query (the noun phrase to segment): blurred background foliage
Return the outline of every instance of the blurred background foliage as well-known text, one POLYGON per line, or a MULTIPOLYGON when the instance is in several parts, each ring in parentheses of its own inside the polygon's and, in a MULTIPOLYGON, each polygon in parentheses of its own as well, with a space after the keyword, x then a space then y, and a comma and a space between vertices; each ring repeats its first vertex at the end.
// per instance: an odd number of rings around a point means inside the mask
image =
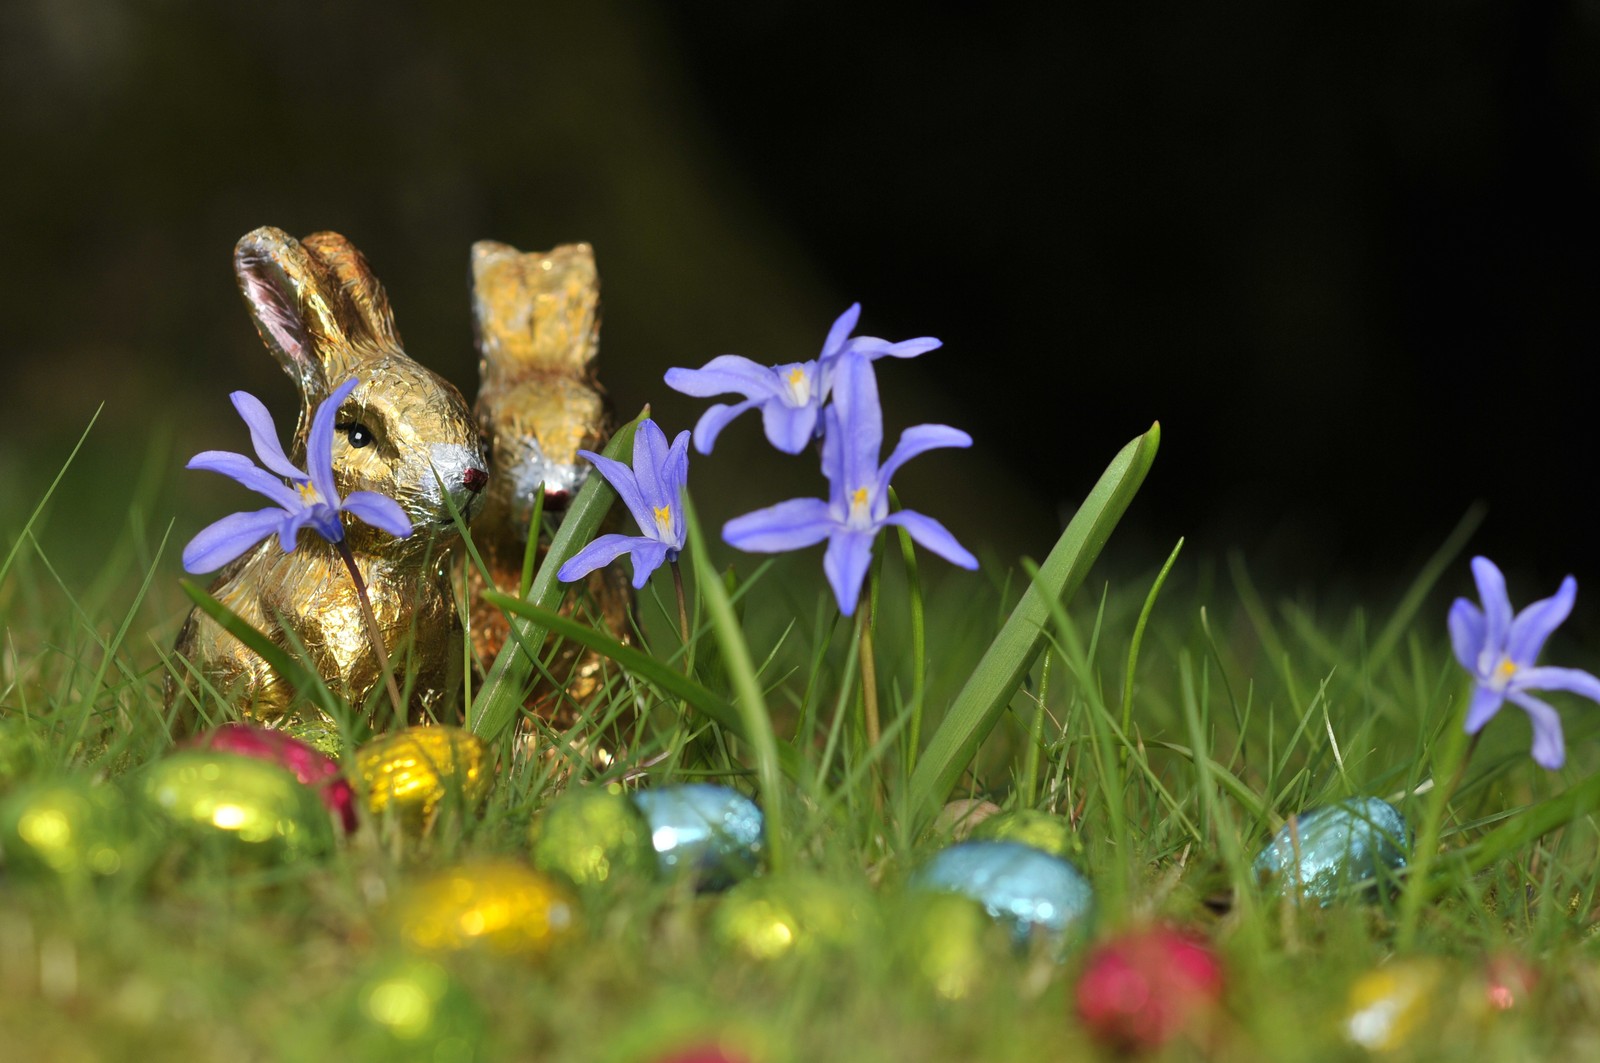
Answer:
MULTIPOLYGON (((140 468, 175 490, 178 541, 230 506, 232 488, 177 468, 196 449, 245 445, 225 393, 244 387, 289 421, 294 392, 253 334, 228 266, 233 242, 256 225, 345 232, 387 284, 409 352, 472 394, 477 384, 466 286, 468 245, 487 236, 531 249, 582 238, 595 244, 604 288, 602 374, 624 416, 648 401, 668 431, 690 426, 702 404, 666 391, 660 373, 731 351, 774 363, 813 357, 833 316, 859 299, 870 335, 943 337, 943 351, 881 368, 890 432, 927 419, 968 427, 978 445, 908 466, 903 496, 996 556, 1039 555, 1116 447, 1160 418, 1165 448, 1118 544, 1121 556, 1152 565, 1181 533, 1205 556, 1240 547, 1256 568, 1298 584, 1388 579, 1415 566, 1476 498, 1492 506, 1477 545, 1544 582, 1597 570, 1586 513, 1595 459, 1592 400, 1578 377, 1599 337, 1600 3, 1135 4, 878 5, 717 0, 594 0, 588 3, 376 2, 242 4, 193 0, 8 0, 0 9, 0 357, 0 504, 15 527, 100 402, 106 409, 52 516, 52 526, 103 527, 82 549, 106 549, 140 468)), ((691 476, 703 516, 711 521, 822 487, 812 462, 769 453, 749 418, 691 476)))

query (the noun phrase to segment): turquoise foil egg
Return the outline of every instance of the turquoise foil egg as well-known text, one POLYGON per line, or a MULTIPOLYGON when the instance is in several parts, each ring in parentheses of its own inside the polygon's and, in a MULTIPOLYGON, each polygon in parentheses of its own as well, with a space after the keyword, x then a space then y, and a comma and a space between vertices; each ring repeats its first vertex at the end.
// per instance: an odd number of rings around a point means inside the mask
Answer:
POLYGON ((633 795, 633 800, 646 819, 659 866, 666 876, 690 875, 698 890, 720 890, 756 871, 764 849, 764 815, 753 801, 731 788, 714 784, 684 784, 641 790, 633 795))
POLYGON ((914 889, 954 893, 976 901, 992 916, 1008 926, 1018 947, 1043 939, 1059 950, 1074 931, 1081 930, 1093 908, 1093 888, 1077 869, 1065 859, 1018 842, 981 840, 958 843, 941 851, 911 877, 910 886, 914 889))
POLYGON ((1297 892, 1325 907, 1339 896, 1372 881, 1390 881, 1406 866, 1410 843, 1409 829, 1400 813, 1388 803, 1375 797, 1357 797, 1306 812, 1284 826, 1253 861, 1252 868, 1259 882, 1293 895, 1297 892))

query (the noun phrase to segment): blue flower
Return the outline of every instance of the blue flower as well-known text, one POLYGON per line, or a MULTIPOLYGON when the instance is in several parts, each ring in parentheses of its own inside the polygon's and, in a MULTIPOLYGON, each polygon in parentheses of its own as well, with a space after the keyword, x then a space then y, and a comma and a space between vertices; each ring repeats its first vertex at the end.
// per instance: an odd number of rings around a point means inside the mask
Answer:
POLYGON ((893 343, 874 337, 849 337, 860 315, 859 302, 846 310, 834 323, 816 360, 767 367, 739 355, 720 355, 698 370, 674 368, 667 371, 664 381, 675 390, 698 398, 737 393, 746 398, 735 404, 716 404, 707 409, 693 430, 695 446, 700 453, 709 454, 720 431, 738 415, 758 406, 762 410, 765 434, 774 447, 789 454, 798 453, 819 432, 821 411, 831 389, 833 372, 840 356, 849 351, 873 360, 880 357, 911 357, 942 346, 940 341, 929 336, 893 343))
POLYGON ((401 539, 412 534, 413 526, 398 503, 381 493, 360 490, 341 500, 334 482, 332 468, 334 424, 338 408, 359 383, 354 377, 335 390, 315 411, 307 443, 308 474, 291 463, 279 444, 273 419, 260 401, 244 391, 233 392, 230 397, 250 431, 253 446, 264 470, 243 454, 221 451, 205 451, 192 458, 185 468, 220 472, 276 503, 262 510, 230 514, 202 530, 185 547, 182 558, 185 571, 197 574, 220 569, 276 532, 284 553, 295 551, 299 530, 308 526, 330 543, 342 542, 344 531, 340 513, 348 513, 401 539))
POLYGON ((938 521, 914 511, 888 512, 888 490, 892 476, 908 459, 934 448, 971 446, 969 434, 945 425, 919 425, 905 431, 886 462, 879 464, 883 435, 881 411, 873 368, 866 357, 850 354, 839 360, 832 405, 824 412, 827 424, 822 451, 823 473, 830 483, 829 499, 794 499, 733 519, 724 526, 723 535, 728 544, 750 552, 785 552, 828 540, 823 566, 843 616, 853 615, 870 560, 874 538, 887 525, 902 526, 918 544, 958 566, 976 570, 978 561, 938 521))
POLYGON ((1583 670, 1533 665, 1547 639, 1569 614, 1576 596, 1576 582, 1569 574, 1554 596, 1534 603, 1514 616, 1501 571, 1485 557, 1476 557, 1470 562, 1483 605, 1482 609, 1465 598, 1455 600, 1448 614, 1448 625, 1456 657, 1476 682, 1464 725, 1468 734, 1477 734, 1508 699, 1529 714, 1533 730, 1532 758, 1550 771, 1562 767, 1565 755, 1561 723, 1555 708, 1532 696, 1527 691, 1564 690, 1600 702, 1600 679, 1583 670))
POLYGON ((690 432, 680 432, 669 448, 663 431, 649 418, 640 423, 634 439, 633 468, 585 449, 579 451, 616 490, 644 534, 635 537, 613 533, 600 536, 568 560, 557 573, 559 581, 574 582, 625 553, 630 553, 634 570, 633 588, 642 588, 652 573, 665 561, 676 561, 687 537, 681 497, 687 481, 687 454, 690 432))

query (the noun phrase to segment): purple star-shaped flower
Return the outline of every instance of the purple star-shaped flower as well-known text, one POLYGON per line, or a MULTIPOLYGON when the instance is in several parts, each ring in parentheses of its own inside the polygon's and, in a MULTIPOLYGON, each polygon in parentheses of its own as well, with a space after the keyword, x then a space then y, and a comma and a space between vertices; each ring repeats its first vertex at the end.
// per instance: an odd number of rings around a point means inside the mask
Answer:
POLYGON ((822 452, 823 471, 830 484, 829 499, 793 499, 728 521, 722 536, 731 545, 750 552, 785 552, 828 540, 823 566, 843 616, 853 615, 870 561, 874 538, 887 525, 903 526, 918 544, 962 568, 977 569, 977 560, 937 520, 907 509, 891 514, 887 508, 890 478, 906 460, 933 448, 971 446, 969 434, 945 425, 918 425, 905 431, 886 462, 879 464, 883 435, 881 411, 873 368, 866 357, 847 353, 838 363, 832 405, 825 410, 826 428, 822 452))
POLYGON ((299 530, 308 526, 330 543, 340 542, 345 535, 340 513, 348 513, 401 539, 412 534, 413 526, 397 502, 378 492, 358 491, 341 500, 335 486, 332 469, 332 450, 337 409, 359 383, 353 377, 333 392, 315 411, 307 443, 307 473, 291 463, 278 442, 274 421, 262 403, 248 392, 236 391, 229 397, 250 430, 252 442, 263 469, 241 453, 208 450, 193 457, 185 468, 220 472, 276 503, 262 510, 230 514, 202 530, 185 547, 182 558, 185 571, 197 574, 220 569, 275 532, 285 554, 295 551, 299 530))
POLYGON ((673 389, 698 398, 734 393, 745 397, 743 402, 714 405, 708 408, 694 428, 695 449, 709 454, 720 431, 737 416, 755 407, 762 410, 765 434, 774 447, 789 454, 800 452, 819 430, 821 409, 831 389, 833 370, 840 356, 849 350, 872 360, 881 357, 912 357, 941 346, 941 341, 929 336, 893 343, 874 337, 850 337, 860 315, 860 303, 850 306, 832 325, 817 360, 766 367, 746 357, 731 354, 715 357, 699 369, 670 368, 664 380, 673 389))
POLYGON ((640 423, 634 438, 633 467, 586 450, 579 451, 616 490, 644 534, 635 537, 614 533, 600 536, 569 559, 556 574, 563 583, 578 580, 624 553, 630 553, 634 571, 633 588, 640 589, 663 562, 675 561, 684 546, 687 532, 681 496, 687 481, 687 454, 690 432, 681 431, 668 447, 664 433, 650 418, 640 423))
POLYGON ((1487 558, 1475 557, 1471 563, 1483 608, 1462 597, 1453 603, 1447 618, 1455 655, 1476 682, 1465 723, 1467 734, 1477 734, 1508 699, 1529 714, 1533 730, 1532 758, 1550 771, 1561 767, 1565 757, 1563 733, 1556 709, 1527 692, 1561 689, 1600 702, 1600 679, 1583 670, 1554 667, 1537 667, 1534 663, 1547 639, 1570 614, 1577 590, 1574 578, 1567 575, 1554 596, 1534 603, 1513 616, 1502 572, 1487 558))

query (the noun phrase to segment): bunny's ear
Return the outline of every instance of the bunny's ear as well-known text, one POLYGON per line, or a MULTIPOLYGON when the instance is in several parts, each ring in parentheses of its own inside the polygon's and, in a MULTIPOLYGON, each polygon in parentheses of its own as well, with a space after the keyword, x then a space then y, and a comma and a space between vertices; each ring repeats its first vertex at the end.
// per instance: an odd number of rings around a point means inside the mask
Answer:
POLYGON ((556 371, 587 376, 598 353, 599 282, 592 249, 588 243, 561 245, 545 253, 523 253, 508 245, 492 241, 479 241, 472 246, 473 304, 476 339, 485 383, 502 373, 515 376, 529 369, 556 371))
POLYGON ((398 349, 402 346, 385 291, 374 275, 360 251, 343 235, 333 232, 319 232, 303 238, 302 244, 338 282, 343 303, 341 313, 367 334, 377 347, 398 349))
POLYGON ((239 240, 234 253, 235 273, 262 339, 308 398, 327 391, 327 377, 321 351, 347 347, 347 328, 339 313, 337 283, 330 278, 302 244, 278 228, 262 226, 239 240))

